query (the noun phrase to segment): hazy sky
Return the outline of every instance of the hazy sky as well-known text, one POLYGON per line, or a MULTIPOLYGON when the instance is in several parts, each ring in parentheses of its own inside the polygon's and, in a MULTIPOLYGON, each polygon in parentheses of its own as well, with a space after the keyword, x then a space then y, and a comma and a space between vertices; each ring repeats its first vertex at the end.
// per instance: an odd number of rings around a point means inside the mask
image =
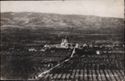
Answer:
POLYGON ((72 14, 89 15, 105 16, 107 17, 118 17, 123 18, 124 16, 124 0, 84 0, 74 1, 68 0, 70 1, 1 1, 1 12, 38 12, 51 13, 68 14, 72 14))

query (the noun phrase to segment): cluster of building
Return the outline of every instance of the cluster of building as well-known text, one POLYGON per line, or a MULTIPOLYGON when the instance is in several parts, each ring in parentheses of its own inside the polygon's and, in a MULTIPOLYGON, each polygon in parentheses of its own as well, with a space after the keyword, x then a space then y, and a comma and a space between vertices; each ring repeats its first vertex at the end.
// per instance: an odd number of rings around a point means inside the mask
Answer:
MULTIPOLYGON (((119 42, 113 42, 107 43, 106 41, 102 41, 98 42, 100 41, 93 42, 89 42, 85 43, 87 42, 83 43, 79 44, 81 43, 68 43, 70 42, 66 39, 62 39, 61 43, 59 44, 46 44, 40 49, 38 50, 41 51, 46 51, 44 50, 53 48, 62 49, 71 49, 76 48, 81 49, 86 48, 90 49, 88 48, 93 48, 106 49, 104 48, 109 49, 113 49, 118 47, 119 49, 119 47, 124 48, 125 47, 124 44, 120 44, 119 42)), ((32 47, 33 48, 29 48, 28 51, 38 51, 36 48, 32 47)))
POLYGON ((48 44, 44 45, 45 48, 71 48, 71 49, 75 47, 75 48, 79 48, 90 47, 90 48, 95 47, 104 48, 102 47, 108 48, 121 47, 123 47, 124 49, 125 45, 119 42, 111 42, 103 41, 99 41, 84 43, 81 44, 77 43, 69 43, 67 39, 62 39, 62 42, 59 44, 50 44, 52 45, 48 44))

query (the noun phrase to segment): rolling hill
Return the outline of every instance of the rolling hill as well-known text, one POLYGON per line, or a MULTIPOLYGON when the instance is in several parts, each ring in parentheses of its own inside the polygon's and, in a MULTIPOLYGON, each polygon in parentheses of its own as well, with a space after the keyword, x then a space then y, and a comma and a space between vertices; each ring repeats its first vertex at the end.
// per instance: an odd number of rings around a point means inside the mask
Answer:
POLYGON ((65 32, 64 33, 70 32, 84 34, 114 34, 118 34, 123 33, 124 25, 124 19, 120 18, 102 17, 94 16, 76 15, 65 15, 55 14, 41 13, 23 12, 19 13, 15 12, 7 12, 5 13, 1 13, 1 26, 2 32, 4 29, 4 31, 9 28, 29 29, 36 30, 38 29, 42 31, 43 29, 46 30, 50 30, 48 29, 55 31, 52 33, 56 33, 57 31, 57 35, 59 33, 65 32))

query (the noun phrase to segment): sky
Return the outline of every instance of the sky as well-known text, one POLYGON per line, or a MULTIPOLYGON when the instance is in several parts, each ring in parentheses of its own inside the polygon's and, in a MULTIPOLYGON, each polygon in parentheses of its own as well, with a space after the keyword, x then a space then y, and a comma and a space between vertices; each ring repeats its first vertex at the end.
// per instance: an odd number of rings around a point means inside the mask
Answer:
POLYGON ((73 0, 67 0, 63 1, 1 1, 1 12, 36 12, 49 13, 64 14, 68 14, 85 15, 93 15, 107 17, 113 17, 124 18, 124 0, 77 0, 79 1, 73 0))

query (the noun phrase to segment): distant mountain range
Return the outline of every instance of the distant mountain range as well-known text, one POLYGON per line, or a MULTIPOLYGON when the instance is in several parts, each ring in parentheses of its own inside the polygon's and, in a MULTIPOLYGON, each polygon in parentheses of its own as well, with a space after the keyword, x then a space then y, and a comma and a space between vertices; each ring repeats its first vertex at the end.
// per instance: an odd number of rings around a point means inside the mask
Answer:
POLYGON ((104 17, 93 16, 79 15, 65 15, 55 14, 41 13, 23 12, 18 13, 16 12, 8 12, 4 13, 1 13, 1 29, 4 33, 4 31, 10 31, 7 29, 16 28, 22 29, 37 30, 49 30, 50 33, 52 29, 53 33, 67 33, 72 32, 72 33, 89 34, 122 34, 124 31, 124 19, 120 18, 104 17))

